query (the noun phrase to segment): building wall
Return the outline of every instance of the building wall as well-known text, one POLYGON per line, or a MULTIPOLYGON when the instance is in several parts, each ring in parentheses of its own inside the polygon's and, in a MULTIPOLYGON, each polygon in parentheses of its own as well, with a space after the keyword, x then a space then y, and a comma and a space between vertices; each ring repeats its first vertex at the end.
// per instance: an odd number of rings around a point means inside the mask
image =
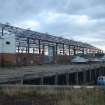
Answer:
POLYGON ((0 53, 2 53, 2 39, 0 39, 0 53))
POLYGON ((2 53, 4 54, 0 54, 0 60, 1 58, 0 62, 0 66, 1 64, 8 65, 16 65, 16 54, 4 53, 6 54, 2 53), (2 64, 2 62, 3 62, 3 63, 2 64))
POLYGON ((16 44, 15 35, 11 34, 8 34, 4 33, 4 36, 1 36, 0 41, 0 66, 3 62, 4 65, 13 64, 11 65, 16 64, 16 44))
POLYGON ((1 37, 0 42, 0 53, 8 53, 12 54, 16 53, 16 46, 15 35, 13 35, 5 34, 5 35, 1 37))

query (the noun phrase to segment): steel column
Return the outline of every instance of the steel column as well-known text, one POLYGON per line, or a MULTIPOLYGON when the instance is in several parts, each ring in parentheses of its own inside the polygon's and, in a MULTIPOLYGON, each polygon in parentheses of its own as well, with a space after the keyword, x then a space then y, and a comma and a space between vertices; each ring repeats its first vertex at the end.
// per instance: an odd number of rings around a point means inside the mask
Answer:
POLYGON ((58 74, 56 72, 55 79, 55 85, 58 85, 58 74))
POLYGON ((66 73, 66 84, 69 85, 70 84, 69 81, 69 73, 66 73))
POLYGON ((28 55, 29 53, 30 46, 29 43, 29 38, 27 38, 27 46, 28 44, 27 49, 28 55))
POLYGON ((75 73, 75 77, 76 85, 80 84, 79 83, 79 81, 78 72, 75 73))

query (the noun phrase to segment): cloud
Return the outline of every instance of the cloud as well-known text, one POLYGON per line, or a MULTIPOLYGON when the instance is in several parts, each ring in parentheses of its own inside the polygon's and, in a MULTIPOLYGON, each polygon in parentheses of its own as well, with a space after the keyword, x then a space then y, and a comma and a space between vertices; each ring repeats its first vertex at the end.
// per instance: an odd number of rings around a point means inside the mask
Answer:
POLYGON ((30 29, 38 29, 40 27, 40 23, 38 21, 32 20, 27 20, 20 22, 14 25, 17 26, 18 26, 25 29, 29 28, 30 29))
POLYGON ((98 47, 105 49, 105 40, 104 42, 105 34, 105 0, 26 0, 28 1, 24 0, 0 0, 0 22, 4 23, 8 22, 12 25, 13 25, 25 28, 30 28, 33 30, 41 32, 48 32, 49 34, 53 34, 58 36, 62 36, 71 39, 73 39, 87 42, 98 47))

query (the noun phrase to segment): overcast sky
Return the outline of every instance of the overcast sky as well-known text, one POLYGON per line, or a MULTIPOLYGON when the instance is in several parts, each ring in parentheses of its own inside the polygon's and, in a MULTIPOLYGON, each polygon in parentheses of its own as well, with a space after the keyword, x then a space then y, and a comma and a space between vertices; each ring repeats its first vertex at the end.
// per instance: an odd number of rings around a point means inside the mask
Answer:
POLYGON ((105 0, 0 0, 0 22, 4 23, 8 22, 12 25, 18 26, 24 28, 29 28, 36 31, 43 32, 45 33, 46 32, 52 35, 62 36, 63 37, 80 41, 87 42, 89 43, 105 50, 105 0))

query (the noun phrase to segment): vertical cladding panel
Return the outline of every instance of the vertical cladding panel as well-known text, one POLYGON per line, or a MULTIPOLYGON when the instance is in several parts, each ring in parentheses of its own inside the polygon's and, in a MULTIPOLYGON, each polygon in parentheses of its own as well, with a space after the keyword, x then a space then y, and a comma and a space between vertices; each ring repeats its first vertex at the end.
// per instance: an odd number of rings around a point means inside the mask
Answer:
POLYGON ((0 53, 2 53, 2 39, 0 39, 0 53))
POLYGON ((16 63, 16 54, 15 56, 16 52, 16 48, 15 35, 11 34, 12 35, 8 34, 3 34, 5 35, 1 37, 0 42, 0 66, 3 62, 3 65, 15 65, 16 63))
POLYGON ((1 63, 1 59, 2 47, 2 39, 0 39, 0 65, 1 63))
POLYGON ((3 41, 2 48, 3 46, 3 53, 15 54, 16 52, 16 44, 15 35, 5 35, 3 41))

